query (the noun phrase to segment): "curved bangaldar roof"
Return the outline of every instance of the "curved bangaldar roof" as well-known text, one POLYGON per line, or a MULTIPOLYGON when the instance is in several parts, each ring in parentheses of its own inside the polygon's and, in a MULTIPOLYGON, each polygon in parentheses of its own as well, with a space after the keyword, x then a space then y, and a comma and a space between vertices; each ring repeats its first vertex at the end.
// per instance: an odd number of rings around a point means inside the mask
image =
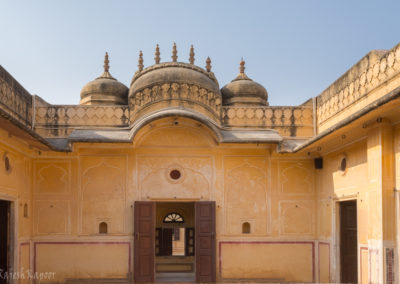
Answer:
POLYGON ((219 93, 219 89, 217 80, 205 70, 197 66, 188 63, 178 62, 167 62, 161 63, 149 67, 135 74, 130 85, 129 98, 136 92, 145 88, 164 83, 181 83, 194 84, 207 89, 216 93, 219 93))
POLYGON ((205 69, 198 66, 194 65, 194 50, 192 45, 189 55, 189 63, 178 62, 176 44, 174 44, 172 52, 172 62, 168 62, 160 63, 160 54, 158 44, 155 55, 155 64, 144 69, 143 60, 143 53, 140 51, 138 63, 138 70, 135 74, 131 82, 128 98, 131 111, 131 118, 133 121, 150 113, 176 107, 181 107, 201 113, 209 117, 218 122, 220 121, 220 117, 222 102, 222 96, 219 89, 219 85, 211 69, 211 60, 207 57, 205 69))

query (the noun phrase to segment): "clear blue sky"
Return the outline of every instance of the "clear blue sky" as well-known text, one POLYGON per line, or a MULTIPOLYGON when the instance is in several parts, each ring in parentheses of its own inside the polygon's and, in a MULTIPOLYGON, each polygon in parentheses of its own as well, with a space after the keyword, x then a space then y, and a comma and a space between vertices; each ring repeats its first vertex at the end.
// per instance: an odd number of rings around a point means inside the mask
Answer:
POLYGON ((170 61, 172 44, 176 41, 178 48, 178 60, 188 62, 190 43, 195 45, 196 65, 204 67, 206 57, 211 56, 214 71, 221 87, 232 80, 237 75, 240 58, 245 57, 247 76, 267 87, 270 105, 296 105, 320 93, 369 51, 373 49, 389 49, 400 42, 400 1, 323 0, 227 1, 218 0, 208 1, 171 0, 155 1, 146 0, 140 1, 43 0, 28 1, 0 0, 0 62, 31 94, 37 94, 52 104, 77 104, 82 86, 101 74, 105 50, 110 54, 110 73, 127 86, 137 68, 138 50, 143 50, 145 67, 153 64, 155 44, 160 43, 162 61, 170 61))

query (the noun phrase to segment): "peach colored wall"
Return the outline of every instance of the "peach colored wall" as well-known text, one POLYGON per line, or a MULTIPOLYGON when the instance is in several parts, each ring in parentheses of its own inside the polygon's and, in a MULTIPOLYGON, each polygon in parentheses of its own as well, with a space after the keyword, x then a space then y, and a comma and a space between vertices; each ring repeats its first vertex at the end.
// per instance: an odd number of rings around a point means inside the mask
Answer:
MULTIPOLYGON (((382 202, 392 202, 378 191, 381 185, 390 186, 390 175, 380 174, 383 169, 390 168, 391 137, 398 137, 398 133, 386 128, 371 128, 367 138, 324 154, 324 169, 314 170, 313 159, 304 154, 290 155, 276 154, 271 146, 254 144, 246 145, 229 144, 217 145, 214 135, 203 125, 188 119, 165 118, 151 123, 139 131, 132 145, 122 144, 75 144, 73 153, 44 152, 40 157, 34 153, 20 154, 15 151, 8 151, 16 162, 12 177, 7 175, 6 184, 1 185, 3 192, 13 192, 11 188, 21 188, 27 192, 20 193, 20 198, 30 204, 29 217, 21 220, 23 207, 19 208, 19 235, 32 242, 29 253, 26 246, 21 249, 21 266, 32 260, 38 272, 46 272, 49 268, 57 271, 59 280, 66 278, 110 277, 130 278, 127 259, 134 251, 127 248, 127 243, 132 245, 133 219, 133 205, 135 200, 146 200, 160 202, 172 202, 206 200, 216 200, 217 232, 217 242, 222 244, 221 253, 222 257, 218 264, 218 278, 246 278, 255 271, 254 278, 283 278, 287 281, 333 281, 337 277, 338 265, 333 248, 337 237, 336 202, 350 198, 358 200, 359 245, 380 250, 372 241, 384 237, 394 241, 395 232, 389 230, 395 220, 388 218, 385 226, 380 230, 382 202), (104 260, 100 256, 90 257, 90 247, 98 248, 126 270, 103 271, 104 260), (83 259, 89 262, 83 270, 66 266, 54 257, 61 254, 66 256, 61 258, 77 264, 74 259, 83 259), (247 261, 245 256, 256 247, 261 247, 254 251, 254 259, 263 258, 263 269, 258 269, 258 262, 247 261), (275 252, 277 246, 281 252, 281 262, 277 263, 263 254, 275 252), (110 242, 125 249, 113 254, 102 244, 110 242), (173 169, 181 170, 182 176, 179 180, 172 180, 168 173, 173 169), (99 234, 98 227, 101 222, 108 223, 108 235, 99 234), (252 234, 242 234, 242 222, 250 222, 252 234), (342 157, 347 157, 348 166, 345 172, 338 170, 342 157), (284 270, 293 261, 304 272, 284 270), (300 246, 293 250, 293 242, 304 243, 305 251, 300 246), (57 254, 51 254, 49 250, 57 247, 57 254), (267 267, 275 267, 276 273, 271 272, 267 267)), ((366 273, 365 256, 370 264, 374 256, 379 265, 379 254, 372 253, 370 258, 364 253, 360 259, 360 276, 366 273)), ((374 270, 378 278, 381 272, 374 270)))
POLYGON ((35 247, 34 263, 37 272, 55 272, 55 278, 47 282, 64 281, 69 278, 127 278, 130 271, 131 257, 130 242, 106 242, 100 243, 78 242, 36 242, 35 247))
MULTIPOLYGON (((313 159, 306 154, 286 155, 276 154, 272 146, 252 144, 245 145, 231 144, 218 145, 211 131, 197 122, 181 118, 165 118, 151 123, 140 130, 132 144, 94 144, 76 143, 72 153, 43 152, 40 156, 34 152, 14 150, 4 143, 15 139, 6 137, 0 149, 8 152, 15 166, 11 176, 1 172, 0 190, 29 205, 29 218, 23 218, 23 205, 18 208, 19 240, 32 243, 20 247, 20 267, 29 264, 39 272, 54 271, 59 282, 66 278, 115 277, 126 278, 132 276, 133 262, 129 265, 129 259, 133 254, 133 205, 135 200, 146 200, 160 202, 185 202, 201 200, 212 200, 216 202, 217 243, 222 247, 218 256, 218 279, 233 278, 282 278, 286 281, 337 281, 338 264, 334 248, 337 235, 336 205, 339 200, 357 199, 359 245, 370 250, 360 252, 360 276, 365 277, 371 265, 380 264, 379 248, 374 242, 385 235, 386 240, 394 240, 396 231, 389 231, 395 219, 388 218, 383 228, 381 224, 382 212, 382 202, 391 202, 379 189, 383 184, 390 188, 390 174, 381 172, 390 168, 390 148, 398 152, 399 130, 394 132, 387 128, 371 128, 368 136, 356 142, 323 154, 324 166, 322 170, 314 170, 313 159), (182 178, 173 181, 168 174, 173 169, 181 170, 182 178), (99 222, 108 223, 108 235, 98 233, 99 222), (338 169, 342 157, 347 157, 347 169, 344 173, 338 169), (242 222, 250 222, 251 234, 242 234, 242 222), (279 261, 271 255, 280 255, 279 261), (114 269, 103 269, 109 265, 114 269)), ((373 266, 372 277, 381 277, 382 272, 373 266)))
MULTIPOLYGON (((323 156, 323 169, 315 170, 316 174, 315 178, 316 182, 317 198, 318 201, 317 212, 318 219, 317 224, 317 236, 320 240, 329 244, 331 248, 338 242, 339 222, 338 201, 357 199, 358 235, 359 246, 368 246, 369 218, 371 217, 369 212, 370 206, 368 202, 368 190, 369 182, 366 177, 368 176, 367 143, 366 138, 355 143, 343 146, 323 156), (340 171, 340 163, 344 157, 347 161, 347 167, 345 171, 340 171)), ((328 254, 325 247, 321 248, 323 253, 319 255, 319 261, 320 265, 325 266, 320 273, 320 282, 339 281, 339 259, 333 255, 339 256, 339 245, 338 247, 335 252, 332 248, 328 254), (331 275, 331 280, 327 281, 326 264, 330 263, 331 275)))
POLYGON ((237 278, 246 279, 262 279, 265 281, 298 282, 314 282, 314 242, 304 243, 273 243, 275 242, 267 243, 260 242, 246 243, 224 242, 220 244, 221 248, 220 261, 226 264, 221 267, 221 274, 224 279, 233 279, 237 278), (240 261, 237 260, 240 255, 240 261))
MULTIPOLYGON (((338 202, 348 200, 357 200, 358 231, 358 243, 359 249, 358 258, 359 280, 377 282, 382 282, 386 273, 386 265, 384 257, 385 248, 394 248, 396 238, 395 221, 395 200, 393 190, 394 186, 394 148, 395 135, 392 125, 384 122, 369 127, 366 137, 350 144, 341 146, 323 155, 324 161, 324 168, 316 171, 316 182, 318 206, 317 205, 318 219, 318 238, 339 245, 339 219, 338 202), (340 170, 340 161, 344 156, 347 160, 347 168, 344 172, 340 170)), ((338 257, 330 258, 333 262, 332 269, 334 280, 339 281, 340 273, 339 264, 339 250, 331 252, 338 257)))
MULTIPOLYGON (((307 157, 283 158, 272 154, 270 145, 217 145, 215 137, 205 126, 188 119, 179 118, 177 125, 174 118, 166 118, 151 123, 139 131, 132 145, 114 144, 75 144, 73 153, 46 153, 33 161, 34 242, 100 242, 115 241, 132 242, 133 222, 132 206, 135 200, 168 201, 182 201, 215 200, 217 205, 217 241, 276 241, 284 238, 289 243, 280 245, 291 249, 291 241, 314 240, 316 232, 316 208, 313 161, 307 157), (99 222, 107 222, 109 234, 105 235, 98 234, 99 222), (179 180, 172 180, 168 173, 173 169, 181 170, 182 176, 179 180), (251 234, 243 235, 241 231, 243 222, 251 223, 251 234)), ((37 250, 37 270, 56 269, 65 277, 91 277, 83 270, 74 270, 70 273, 55 264, 47 249, 37 250)), ((121 253, 113 256, 116 263, 126 263, 126 257, 121 253)), ((232 263, 221 261, 221 270, 232 271, 232 263)), ((99 258, 90 258, 91 265, 101 267, 103 259, 99 258)), ((243 258, 236 254, 235 265, 245 264, 243 258)), ((306 279, 300 274, 296 276, 297 270, 287 279, 306 279)), ((258 277, 269 277, 265 270, 258 272, 258 277)), ((86 250, 75 249, 75 259, 86 250)), ((99 274, 109 278, 114 275, 99 270, 99 274)), ((306 262, 309 270, 316 265, 311 261, 306 262)), ((303 258, 301 250, 299 256, 294 252, 295 259, 303 258)), ((275 265, 267 259, 264 266, 275 265)), ((62 244, 50 246, 64 248, 62 244)))
POLYGON ((330 258, 331 254, 330 249, 330 243, 324 242, 319 242, 318 245, 318 278, 320 283, 330 283, 331 281, 330 272, 331 266, 331 262, 330 258))
POLYGON ((31 268, 30 263, 30 244, 33 212, 31 198, 32 192, 31 188, 32 168, 31 156, 33 155, 33 151, 27 147, 26 143, 23 143, 5 131, 0 130, 0 199, 4 200, 8 200, 12 202, 11 213, 13 217, 12 225, 13 235, 13 243, 11 249, 13 253, 13 266, 16 271, 25 272, 31 268), (6 171, 4 162, 5 157, 9 158, 11 170, 6 171), (25 204, 27 208, 26 217, 24 214, 24 208, 25 204))

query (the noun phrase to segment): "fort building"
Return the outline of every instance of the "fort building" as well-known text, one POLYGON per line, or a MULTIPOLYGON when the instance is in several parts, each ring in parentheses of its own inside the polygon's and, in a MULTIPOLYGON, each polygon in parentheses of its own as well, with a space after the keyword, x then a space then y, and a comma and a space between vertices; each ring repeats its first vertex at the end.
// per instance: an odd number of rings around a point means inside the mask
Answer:
POLYGON ((211 58, 201 64, 195 63, 194 48, 190 47, 188 63, 178 59, 178 50, 174 44, 171 59, 163 62, 157 45, 153 65, 145 67, 141 51, 137 68, 128 87, 111 75, 109 59, 106 52, 103 74, 82 87, 78 105, 56 105, 28 92, 0 65, 0 268, 4 272, 19 272, 20 277, 7 283, 133 283, 163 281, 224 282, 240 281, 322 283, 334 282, 371 283, 399 283, 400 211, 400 44, 389 50, 371 51, 320 94, 310 94, 310 99, 298 106, 270 106, 268 88, 250 79, 242 59, 237 77, 222 87, 213 72, 211 58))

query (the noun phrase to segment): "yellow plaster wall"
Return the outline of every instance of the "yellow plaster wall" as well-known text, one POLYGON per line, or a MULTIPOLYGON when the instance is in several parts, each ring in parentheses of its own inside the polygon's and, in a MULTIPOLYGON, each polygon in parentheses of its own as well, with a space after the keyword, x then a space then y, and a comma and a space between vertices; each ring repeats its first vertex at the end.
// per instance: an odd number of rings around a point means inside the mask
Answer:
POLYGON ((328 252, 328 245, 320 246, 319 262, 320 266, 319 275, 320 282, 330 282, 334 279, 339 282, 339 262, 334 262, 333 254, 338 255, 340 249, 334 250, 335 241, 338 237, 339 229, 339 212, 338 201, 357 199, 358 237, 358 242, 360 246, 368 246, 368 243, 371 218, 369 211, 374 209, 370 203, 372 201, 369 195, 369 185, 368 174, 369 168, 367 152, 369 147, 366 138, 357 142, 347 145, 341 147, 323 155, 323 169, 315 170, 315 177, 317 196, 317 238, 331 245, 328 252), (347 167, 345 171, 340 171, 340 163, 344 157, 347 161, 347 167), (331 280, 329 281, 329 275, 327 269, 329 263, 331 270, 331 280))
POLYGON ((222 268, 222 277, 225 279, 237 278, 242 279, 260 279, 280 281, 307 282, 313 282, 313 245, 308 244, 257 243, 224 243, 221 249, 221 261, 226 264, 222 268))
POLYGON ((29 244, 32 232, 32 220, 33 215, 31 195, 32 195, 31 185, 32 175, 32 167, 31 156, 33 152, 24 142, 3 130, 0 130, 0 199, 12 201, 13 205, 11 208, 14 221, 11 227, 14 231, 13 238, 13 243, 14 261, 13 266, 16 270, 21 272, 26 271, 31 268, 30 261, 30 246, 29 244), (6 171, 4 162, 5 156, 9 158, 11 169, 10 171, 6 171), (24 207, 26 203, 27 209, 27 216, 24 215, 24 207))
MULTIPOLYGON (((316 212, 314 168, 312 159, 302 156, 294 158, 271 155, 272 148, 267 145, 241 145, 233 144, 217 145, 215 136, 207 127, 193 120, 181 118, 166 118, 152 122, 141 129, 136 136, 132 145, 122 144, 94 144, 76 143, 72 153, 45 153, 33 161, 34 207, 34 234, 36 242, 68 242, 75 243, 81 241, 97 243, 107 241, 132 242, 133 222, 133 206, 135 200, 147 200, 159 202, 210 200, 216 200, 217 232, 217 241, 278 241, 284 238, 282 260, 276 268, 285 279, 311 279, 310 272, 314 264, 309 255, 310 246, 292 248, 291 241, 314 240, 316 232, 316 212), (300 262, 302 268, 287 272, 282 268, 293 261, 300 262), (109 235, 98 234, 98 224, 103 221, 108 223, 109 235), (172 180, 168 173, 173 169, 181 170, 182 176, 179 180, 172 180), (242 222, 251 223, 251 234, 242 234, 242 222), (308 257, 303 259, 305 251, 308 257)), ((90 257, 85 245, 71 245, 73 258, 64 245, 49 244, 48 246, 40 245, 36 255, 37 270, 43 272, 47 269, 56 270, 61 276, 78 278, 123 276, 122 272, 116 275, 109 270, 101 270, 104 260, 99 257, 90 257), (57 247, 57 255, 65 255, 65 260, 82 259, 91 263, 81 269, 70 267, 64 268, 64 262, 56 260, 55 256, 50 256, 50 248, 57 247)), ((236 266, 246 260, 236 252, 233 259, 221 263, 222 271, 234 271, 236 266)), ((262 246, 261 250, 255 252, 254 259, 267 253, 272 253, 278 246, 262 246)), ((122 253, 110 254, 115 263, 126 263, 126 255, 122 253)), ((276 259, 264 258, 262 267, 276 267, 276 259)), ((262 268, 256 276, 263 279, 271 276, 270 271, 262 268)), ((247 277, 246 270, 241 270, 235 277, 247 277)), ((108 256, 108 249, 103 253, 108 256)))
POLYGON ((130 253, 129 244, 105 243, 94 244, 86 243, 36 243, 36 268, 38 272, 56 272, 54 278, 41 283, 60 281, 70 278, 127 278, 129 271, 129 263, 130 253))
POLYGON ((388 246, 393 247, 396 239, 395 200, 393 191, 395 179, 395 161, 396 141, 398 141, 398 134, 390 124, 383 122, 372 126, 367 132, 366 137, 360 140, 333 150, 323 156, 324 162, 324 168, 316 171, 316 182, 318 206, 317 205, 318 227, 318 239, 333 241, 335 234, 338 239, 339 225, 339 211, 338 202, 346 200, 357 200, 358 234, 359 256, 358 260, 359 278, 363 281, 378 281, 385 272, 386 268, 382 258, 382 247, 388 246), (340 170, 340 161, 344 156, 347 160, 347 168, 344 172, 340 170), (373 272, 368 279, 368 270, 373 272))
POLYGON ((30 260, 31 253, 30 252, 30 246, 29 242, 21 242, 19 246, 19 262, 18 264, 19 270, 25 277, 21 277, 20 282, 20 284, 28 284, 29 282, 29 277, 26 277, 27 275, 27 271, 31 269, 30 260))
POLYGON ((271 211, 270 215, 271 225, 271 235, 275 237, 309 239, 315 237, 316 222, 314 168, 312 159, 281 157, 271 157, 270 173, 268 173, 271 185, 270 194, 270 201, 271 211))
POLYGON ((331 256, 330 247, 329 243, 318 243, 318 272, 319 282, 322 283, 329 283, 331 282, 330 273, 331 264, 330 257, 331 256))

